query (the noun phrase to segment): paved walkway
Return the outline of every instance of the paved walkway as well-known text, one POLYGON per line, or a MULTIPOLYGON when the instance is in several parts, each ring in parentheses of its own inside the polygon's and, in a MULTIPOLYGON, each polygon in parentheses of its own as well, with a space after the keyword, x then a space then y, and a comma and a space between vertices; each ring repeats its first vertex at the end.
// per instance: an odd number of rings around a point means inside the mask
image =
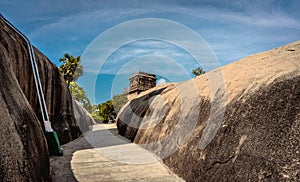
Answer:
POLYGON ((100 124, 98 125, 94 125, 92 130, 84 134, 85 135, 63 146, 64 152, 64 156, 60 157, 51 157, 50 161, 51 167, 51 174, 53 182, 65 182, 82 181, 86 182, 93 181, 155 181, 183 181, 178 177, 169 171, 167 167, 153 154, 124 138, 118 135, 115 124, 100 124))

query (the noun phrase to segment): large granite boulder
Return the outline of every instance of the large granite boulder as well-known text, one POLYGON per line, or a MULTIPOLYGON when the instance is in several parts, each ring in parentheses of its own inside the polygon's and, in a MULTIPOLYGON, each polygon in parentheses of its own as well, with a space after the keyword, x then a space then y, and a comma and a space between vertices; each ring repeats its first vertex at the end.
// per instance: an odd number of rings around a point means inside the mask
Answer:
MULTIPOLYGON (((44 125, 41 114, 29 56, 27 46, 24 40, 12 29, 0 19, 0 127, 1 131, 0 136, 0 181, 50 181, 50 175, 49 156, 47 144, 44 134, 44 125)), ((75 118, 75 114, 73 110, 73 100, 64 80, 56 66, 52 63, 38 50, 34 48, 42 86, 51 123, 53 128, 57 133, 61 144, 66 143, 76 138, 81 134, 80 125, 75 118)), ((86 129, 88 124, 84 124, 86 129)))
POLYGON ((269 51, 250 56, 201 76, 185 82, 166 84, 152 89, 143 93, 137 98, 127 103, 118 114, 117 122, 119 133, 158 155, 170 169, 188 181, 296 181, 300 179, 300 41, 292 43, 269 51))
MULTIPOLYGON (((50 121, 54 130, 57 132, 61 144, 66 143, 78 137, 81 133, 78 123, 76 121, 73 110, 73 103, 71 95, 65 83, 64 79, 61 75, 57 67, 45 56, 38 50, 34 48, 42 86, 44 93, 50 121)), ((3 61, 6 61, 12 71, 18 82, 19 86, 23 92, 32 108, 41 122, 42 118, 38 101, 35 83, 33 79, 33 74, 29 57, 27 46, 24 40, 13 30, 0 19, 0 44, 2 53, 0 56, 3 61)), ((43 123, 41 123, 43 129, 43 123)))
MULTIPOLYGON (((1 131, 0 136, 0 181, 50 181, 49 161, 49 157, 47 145, 41 124, 26 97, 17 79, 15 70, 17 65, 17 61, 23 58, 12 57, 11 54, 18 52, 20 45, 15 43, 16 47, 8 52, 5 47, 10 46, 3 41, 3 29, 1 27, 0 35, 0 116, 0 127, 1 131)), ((23 81, 28 83, 29 81, 22 78, 23 81)), ((3 26, 2 21, 0 27, 3 26)))

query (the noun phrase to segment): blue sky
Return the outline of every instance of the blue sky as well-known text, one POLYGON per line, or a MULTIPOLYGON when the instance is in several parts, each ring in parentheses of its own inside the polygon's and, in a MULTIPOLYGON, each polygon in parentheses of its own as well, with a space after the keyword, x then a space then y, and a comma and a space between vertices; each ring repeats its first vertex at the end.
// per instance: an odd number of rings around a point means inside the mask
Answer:
MULTIPOLYGON (((41 50, 51 61, 58 65, 58 59, 67 52, 75 56, 87 54, 91 48, 95 48, 103 35, 122 23, 138 19, 149 18, 163 19, 178 23, 199 35, 208 46, 216 57, 220 65, 225 65, 246 56, 274 48, 300 39, 300 0, 267 0, 263 1, 255 0, 251 1, 241 0, 189 0, 185 1, 173 0, 60 0, 43 1, 31 0, 24 1, 8 0, 0 0, 0 12, 27 36, 37 48, 41 50)), ((127 76, 136 71, 144 71, 153 72, 168 80, 175 81, 181 81, 191 78, 190 71, 199 65, 187 49, 180 44, 176 44, 172 41, 146 39, 128 42, 111 51, 100 70, 91 69, 97 67, 98 61, 85 60, 86 69, 84 76, 78 81, 86 89, 93 102, 98 103, 109 99, 113 94, 121 92, 128 85, 127 76), (92 77, 97 81, 90 83, 92 77)), ((114 34, 109 40, 126 37, 129 33, 114 34)), ((165 32, 161 28, 156 29, 149 30, 159 35, 165 32)), ((130 33, 141 33, 138 27, 130 33)), ((190 49, 197 43, 190 41, 190 49)), ((208 71, 217 66, 212 67, 207 66, 208 71)), ((177 34, 175 32, 172 38, 176 39, 177 34)), ((206 62, 200 65, 206 68, 206 62)), ((107 49, 111 44, 105 44, 107 49)), ((82 58, 89 58, 89 55, 82 58)), ((168 34, 173 34, 170 30, 168 34)))

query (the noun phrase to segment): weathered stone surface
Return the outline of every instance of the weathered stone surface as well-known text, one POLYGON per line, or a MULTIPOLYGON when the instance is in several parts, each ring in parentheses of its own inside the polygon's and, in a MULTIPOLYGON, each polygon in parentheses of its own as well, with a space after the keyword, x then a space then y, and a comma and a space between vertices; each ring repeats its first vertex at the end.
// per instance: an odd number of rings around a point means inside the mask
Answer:
MULTIPOLYGON (((36 89, 33 78, 33 74, 29 57, 27 46, 24 40, 15 32, 0 19, 0 127, 1 131, 0 138, 0 181, 50 181, 49 162, 49 156, 46 141, 43 133, 44 129, 37 97, 36 89)), ((53 128, 57 133, 62 145, 78 137, 81 133, 73 109, 73 101, 70 93, 67 88, 64 80, 57 67, 46 58, 42 53, 35 49, 36 58, 39 69, 39 72, 51 123, 53 128)))
POLYGON ((95 125, 96 123, 92 117, 90 115, 87 110, 83 108, 79 102, 75 100, 73 100, 73 108, 76 120, 78 123, 79 127, 81 131, 81 132, 85 132, 89 130, 89 126, 91 125, 95 125))
MULTIPOLYGON (((53 128, 57 133, 61 143, 64 144, 78 137, 81 133, 75 118, 72 105, 73 103, 71 95, 66 86, 65 82, 58 69, 52 62, 39 51, 35 48, 35 53, 42 85, 45 97, 50 120, 53 128)), ((33 78, 33 74, 30 62, 27 46, 24 40, 15 32, 0 20, 0 43, 2 54, 0 55, 4 61, 8 62, 10 68, 13 72, 18 81, 19 86, 22 90, 31 106, 41 122, 42 118, 38 101, 35 84, 33 78)), ((42 127, 43 129, 43 123, 41 123, 42 127)))
MULTIPOLYGON (((13 59, 5 49, 1 43, 0 46, 0 127, 1 131, 0 136, 0 181, 50 181, 49 170, 49 156, 46 141, 40 123, 22 90, 19 84, 12 66, 12 61, 13 59)), ((3 37, 1 30, 0 38, 2 44, 3 37)))
POLYGON ((143 93, 137 98, 127 103, 118 116, 117 121, 119 132, 136 143, 141 144, 147 149, 162 157, 164 162, 176 173, 188 181, 297 181, 300 177, 300 40, 282 47, 250 56, 206 74, 185 82, 160 86, 143 93), (221 74, 223 79, 219 79, 221 74), (219 83, 214 85, 209 83, 219 83))

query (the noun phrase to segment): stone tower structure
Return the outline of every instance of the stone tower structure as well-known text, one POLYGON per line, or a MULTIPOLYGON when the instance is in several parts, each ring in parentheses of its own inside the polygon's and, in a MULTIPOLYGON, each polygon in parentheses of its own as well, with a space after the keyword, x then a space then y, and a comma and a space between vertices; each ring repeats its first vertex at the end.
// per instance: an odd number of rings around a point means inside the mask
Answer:
POLYGON ((155 74, 151 74, 139 71, 139 72, 136 73, 129 78, 130 83, 130 87, 128 93, 128 100, 130 100, 134 98, 140 93, 151 88, 155 87, 156 85, 156 76, 155 74))

